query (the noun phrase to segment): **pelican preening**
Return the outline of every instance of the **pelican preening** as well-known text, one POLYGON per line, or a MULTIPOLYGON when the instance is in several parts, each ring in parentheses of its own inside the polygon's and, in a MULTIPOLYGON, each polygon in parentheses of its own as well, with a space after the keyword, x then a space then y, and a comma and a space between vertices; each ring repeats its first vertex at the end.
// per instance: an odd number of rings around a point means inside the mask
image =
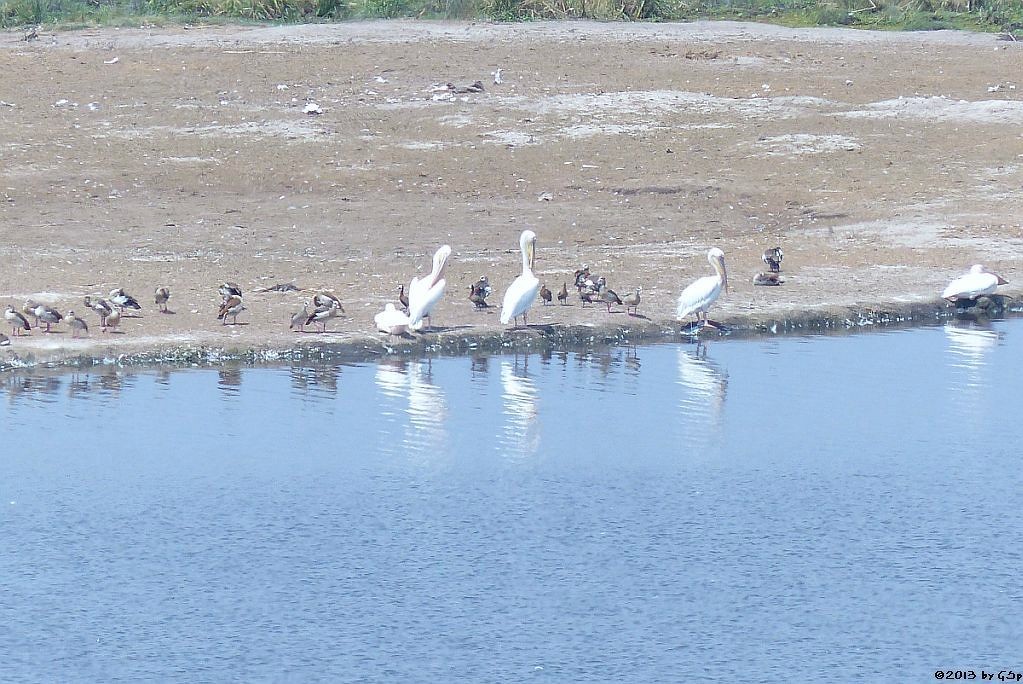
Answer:
POLYGON ((501 318, 501 324, 507 324, 517 319, 520 315, 523 320, 523 325, 527 325, 527 312, 537 297, 540 287, 540 282, 533 272, 537 236, 532 230, 524 230, 520 236, 520 249, 522 257, 522 272, 512 283, 505 294, 502 307, 501 318))
POLYGON ((717 247, 710 249, 707 254, 707 259, 715 271, 715 275, 700 277, 684 289, 678 299, 676 314, 677 320, 682 320, 695 313, 698 329, 709 325, 713 327, 721 327, 716 324, 708 321, 707 314, 710 307, 717 299, 723 290, 727 293, 727 273, 724 261, 724 253, 717 247))
POLYGON ((993 294, 998 286, 1008 284, 1006 280, 997 274, 987 271, 983 265, 975 264, 970 269, 968 273, 953 280, 945 289, 941 297, 951 302, 958 302, 964 300, 975 300, 979 297, 993 294))
POLYGON ((443 274, 447 260, 451 254, 451 246, 443 245, 438 249, 433 258, 433 268, 430 274, 424 278, 413 277, 408 289, 408 308, 409 326, 413 331, 422 329, 424 319, 430 319, 431 311, 440 300, 443 295, 446 284, 443 274))

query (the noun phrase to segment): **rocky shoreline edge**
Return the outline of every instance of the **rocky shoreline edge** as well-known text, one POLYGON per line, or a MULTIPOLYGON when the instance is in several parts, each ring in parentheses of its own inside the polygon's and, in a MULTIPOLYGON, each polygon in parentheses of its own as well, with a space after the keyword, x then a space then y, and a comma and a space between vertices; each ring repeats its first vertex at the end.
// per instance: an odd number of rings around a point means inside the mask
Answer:
POLYGON ((697 336, 686 331, 686 325, 672 320, 653 320, 631 316, 627 324, 545 324, 513 329, 473 326, 454 326, 430 332, 397 338, 358 333, 337 335, 328 340, 308 335, 292 344, 282 342, 251 346, 150 339, 136 348, 129 343, 116 345, 92 344, 83 350, 64 347, 23 351, 7 346, 0 355, 0 373, 24 369, 77 369, 101 366, 143 367, 213 367, 237 363, 254 366, 302 363, 366 363, 389 357, 458 356, 462 355, 592 349, 600 347, 728 339, 753 339, 764 336, 830 334, 940 324, 954 320, 983 321, 1023 314, 1023 298, 1000 294, 994 300, 993 310, 957 309, 942 300, 912 303, 892 303, 794 311, 785 316, 735 315, 720 318, 728 332, 705 330, 697 336))

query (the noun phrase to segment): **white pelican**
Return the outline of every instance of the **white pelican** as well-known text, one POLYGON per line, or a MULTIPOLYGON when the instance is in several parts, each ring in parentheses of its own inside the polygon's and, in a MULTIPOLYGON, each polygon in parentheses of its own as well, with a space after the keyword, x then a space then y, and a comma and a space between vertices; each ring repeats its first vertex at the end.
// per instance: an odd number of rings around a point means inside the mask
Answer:
POLYGON ((984 295, 989 295, 994 293, 998 285, 1008 284, 1006 280, 996 274, 987 271, 983 265, 977 264, 971 267, 968 273, 953 280, 942 293, 942 297, 947 300, 953 302, 960 300, 972 300, 984 295))
POLYGON ((421 330, 423 323, 423 319, 429 319, 432 309, 439 301, 443 295, 446 284, 446 280, 442 277, 446 262, 452 252, 449 245, 443 245, 438 249, 433 258, 433 268, 429 276, 422 279, 414 276, 410 283, 408 291, 409 328, 413 330, 421 330))
POLYGON ((679 296, 676 315, 678 320, 682 320, 692 314, 696 313, 697 323, 702 326, 708 325, 707 314, 709 308, 719 296, 722 290, 727 291, 727 274, 724 262, 724 253, 717 247, 709 249, 707 257, 715 271, 715 275, 701 277, 685 288, 679 296))
POLYGON ((523 320, 523 325, 527 325, 526 318, 527 312, 537 297, 541 284, 532 271, 535 257, 536 234, 530 230, 524 230, 520 237, 520 248, 522 256, 522 273, 515 279, 506 292, 503 301, 501 317, 501 324, 507 324, 522 316, 523 320))
POLYGON ((410 318, 402 312, 396 309, 393 303, 388 302, 383 311, 375 315, 374 320, 378 330, 386 333, 390 335, 400 336, 407 332, 410 326, 410 318))

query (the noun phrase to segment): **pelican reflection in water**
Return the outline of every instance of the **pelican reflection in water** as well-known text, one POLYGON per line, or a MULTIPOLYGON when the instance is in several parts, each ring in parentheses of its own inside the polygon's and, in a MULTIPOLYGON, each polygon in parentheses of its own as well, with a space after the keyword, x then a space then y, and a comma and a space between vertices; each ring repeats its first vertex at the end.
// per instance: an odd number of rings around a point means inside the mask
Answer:
POLYGON ((956 324, 950 323, 943 326, 948 341, 949 363, 952 373, 951 385, 947 394, 952 398, 953 405, 952 410, 961 418, 964 414, 978 420, 985 414, 996 409, 992 399, 988 398, 987 391, 992 382, 988 374, 990 367, 990 354, 1000 345, 1001 335, 991 328, 974 324, 956 324))
MULTIPOLYGON (((432 363, 428 360, 393 363, 382 362, 377 365, 375 379, 378 388, 385 397, 404 399, 408 405, 403 411, 408 420, 406 435, 400 444, 394 444, 394 431, 387 429, 383 438, 389 452, 396 451, 395 447, 406 448, 414 452, 428 454, 438 454, 444 451, 441 447, 447 440, 445 429, 447 414, 446 399, 443 390, 432 382, 432 363)), ((392 423, 397 415, 384 409, 384 414, 392 423)))
POLYGON ((537 422, 538 412, 538 393, 532 379, 527 376, 528 357, 516 357, 513 362, 506 360, 501 360, 500 371, 503 407, 506 420, 501 441, 506 445, 513 448, 520 456, 530 455, 538 449, 540 440, 537 422))
POLYGON ((695 349, 690 346, 680 346, 677 353, 678 373, 678 383, 682 389, 680 404, 683 415, 684 441, 697 449, 718 441, 715 433, 720 432, 728 382, 728 374, 712 361, 708 361, 706 344, 696 344, 695 349))

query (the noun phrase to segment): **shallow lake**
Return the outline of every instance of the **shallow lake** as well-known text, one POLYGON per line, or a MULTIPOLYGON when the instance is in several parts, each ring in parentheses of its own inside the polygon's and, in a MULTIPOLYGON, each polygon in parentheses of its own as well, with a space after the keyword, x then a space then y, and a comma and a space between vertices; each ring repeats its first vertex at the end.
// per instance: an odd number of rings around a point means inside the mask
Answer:
POLYGON ((933 681, 935 669, 1022 669, 1023 421, 1019 421, 1023 319, 976 327, 940 326, 831 337, 791 337, 542 354, 384 361, 378 365, 156 371, 103 367, 67 374, 17 373, 0 376, 4 448, 0 461, 0 679, 11 681, 652 682, 679 681, 933 681))

